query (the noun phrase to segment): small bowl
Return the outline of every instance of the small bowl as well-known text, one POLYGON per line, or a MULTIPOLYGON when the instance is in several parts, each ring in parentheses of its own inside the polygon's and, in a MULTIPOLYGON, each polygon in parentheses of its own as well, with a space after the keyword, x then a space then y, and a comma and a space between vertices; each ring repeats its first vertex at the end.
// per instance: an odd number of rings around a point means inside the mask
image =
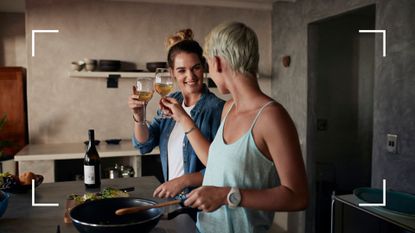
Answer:
POLYGON ((96 69, 96 65, 91 63, 86 63, 85 68, 86 71, 94 71, 96 69))
MULTIPOLYGON (((4 191, 8 193, 17 193, 15 194, 21 193, 25 193, 32 188, 32 186, 31 184, 25 185, 20 184, 16 184, 5 188, 2 188, 2 191, 4 191)), ((34 178, 35 182, 35 187, 37 187, 43 182, 44 178, 42 175, 38 175, 36 174, 34 178)))
POLYGON ((120 143, 121 139, 108 139, 106 140, 105 140, 107 144, 112 144, 116 145, 120 143))
POLYGON ((4 214, 8 206, 8 201, 10 197, 11 196, 7 193, 2 191, 0 191, 0 217, 4 214))
POLYGON ((165 62, 148 62, 147 64, 146 62, 146 67, 148 71, 153 72, 155 72, 157 68, 167 68, 167 63, 165 62))
POLYGON ((80 71, 82 68, 83 67, 79 65, 78 62, 72 62, 71 65, 72 70, 75 71, 80 71))
POLYGON ((84 58, 83 60, 85 63, 86 64, 91 64, 96 65, 97 64, 97 60, 95 59, 84 58))

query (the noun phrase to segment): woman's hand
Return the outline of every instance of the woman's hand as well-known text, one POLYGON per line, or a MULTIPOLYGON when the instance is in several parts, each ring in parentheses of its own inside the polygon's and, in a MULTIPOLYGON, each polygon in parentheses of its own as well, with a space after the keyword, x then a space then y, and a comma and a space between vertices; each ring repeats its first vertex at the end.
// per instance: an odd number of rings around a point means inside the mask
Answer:
POLYGON ((221 206, 227 204, 227 195, 231 189, 228 187, 204 186, 203 186, 194 190, 187 195, 187 199, 184 203, 185 206, 189 206, 193 208, 197 208, 205 212, 211 212, 217 209, 221 206))
POLYGON ((162 184, 156 188, 153 194, 154 197, 161 198, 172 198, 179 194, 183 189, 187 187, 185 180, 185 177, 182 176, 171 180, 162 184))
POLYGON ((145 102, 143 101, 139 101, 138 98, 139 98, 138 95, 133 94, 135 93, 136 93, 136 88, 137 87, 133 86, 133 90, 132 95, 129 96, 128 101, 128 105, 137 120, 139 120, 144 117, 142 115, 141 117, 143 111, 142 110, 145 106, 145 102))
POLYGON ((165 97, 160 100, 160 105, 162 109, 164 109, 163 108, 167 110, 165 114, 170 116, 177 122, 181 122, 185 117, 189 117, 190 118, 181 105, 176 99, 169 97, 165 97))

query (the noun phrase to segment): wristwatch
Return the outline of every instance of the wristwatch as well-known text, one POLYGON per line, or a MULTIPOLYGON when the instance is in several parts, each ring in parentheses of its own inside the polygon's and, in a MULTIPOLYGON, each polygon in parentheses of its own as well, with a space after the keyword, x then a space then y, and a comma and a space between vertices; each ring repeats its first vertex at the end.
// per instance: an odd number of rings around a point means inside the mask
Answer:
POLYGON ((235 208, 239 206, 242 198, 240 192, 238 188, 234 187, 232 187, 227 196, 228 207, 229 206, 231 208, 235 208))

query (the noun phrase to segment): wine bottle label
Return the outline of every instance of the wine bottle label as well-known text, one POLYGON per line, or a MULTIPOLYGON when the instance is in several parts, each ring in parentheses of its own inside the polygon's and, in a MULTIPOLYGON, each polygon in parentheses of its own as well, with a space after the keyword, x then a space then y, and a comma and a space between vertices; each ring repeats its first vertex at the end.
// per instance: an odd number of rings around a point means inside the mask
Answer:
POLYGON ((87 184, 95 184, 95 173, 94 166, 92 166, 84 165, 84 183, 87 184))

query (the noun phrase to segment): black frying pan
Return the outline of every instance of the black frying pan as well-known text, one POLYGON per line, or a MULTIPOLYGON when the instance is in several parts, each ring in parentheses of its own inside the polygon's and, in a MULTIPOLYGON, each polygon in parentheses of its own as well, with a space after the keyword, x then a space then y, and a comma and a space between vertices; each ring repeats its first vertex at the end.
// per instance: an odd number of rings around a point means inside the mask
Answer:
MULTIPOLYGON (((158 204, 155 202, 150 200, 138 198, 111 198, 94 201, 89 201, 79 205, 72 209, 70 213, 70 216, 74 225, 80 233, 121 233, 140 232, 144 233, 149 232, 157 225, 162 215, 162 209, 156 208, 143 211, 137 213, 124 215, 120 216, 115 214, 115 211, 121 208, 158 204)), ((195 211, 193 209, 184 207, 185 208, 180 208, 169 214, 168 219, 170 219, 182 213, 189 213, 193 219, 195 211)))

